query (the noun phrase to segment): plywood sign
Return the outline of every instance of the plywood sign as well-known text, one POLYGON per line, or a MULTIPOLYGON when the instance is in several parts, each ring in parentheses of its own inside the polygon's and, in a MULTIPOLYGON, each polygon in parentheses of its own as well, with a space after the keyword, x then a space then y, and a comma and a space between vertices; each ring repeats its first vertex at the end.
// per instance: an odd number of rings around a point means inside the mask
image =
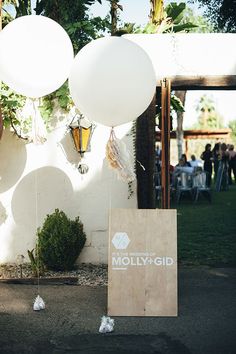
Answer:
POLYGON ((177 233, 176 210, 159 210, 113 209, 110 215, 109 255, 108 264, 108 314, 114 316, 177 316, 177 233))

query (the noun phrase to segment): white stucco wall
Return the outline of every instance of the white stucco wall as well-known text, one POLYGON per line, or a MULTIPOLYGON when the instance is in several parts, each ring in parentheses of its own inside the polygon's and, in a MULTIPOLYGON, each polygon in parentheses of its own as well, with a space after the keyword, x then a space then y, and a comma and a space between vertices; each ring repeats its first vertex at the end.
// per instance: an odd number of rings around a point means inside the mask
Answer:
MULTIPOLYGON (((117 179, 115 172, 108 167, 105 157, 105 146, 110 134, 110 129, 100 125, 96 127, 92 140, 91 152, 85 153, 85 159, 90 171, 85 175, 80 175, 76 167, 79 161, 79 154, 75 151, 70 134, 66 133, 68 120, 66 120, 49 135, 47 142, 41 146, 36 146, 31 143, 27 144, 15 136, 9 131, 4 131, 3 137, 0 144, 0 263, 15 262, 17 255, 22 254, 27 258, 27 250, 34 248, 35 244, 37 227, 41 226, 46 215, 53 212, 57 208, 62 209, 71 219, 79 215, 83 223, 87 236, 87 242, 77 262, 107 263, 108 214, 109 208, 136 208, 136 197, 128 198, 128 184, 117 179)), ((131 148, 131 137, 126 135, 130 128, 130 124, 116 128, 117 137, 124 139, 131 148)))

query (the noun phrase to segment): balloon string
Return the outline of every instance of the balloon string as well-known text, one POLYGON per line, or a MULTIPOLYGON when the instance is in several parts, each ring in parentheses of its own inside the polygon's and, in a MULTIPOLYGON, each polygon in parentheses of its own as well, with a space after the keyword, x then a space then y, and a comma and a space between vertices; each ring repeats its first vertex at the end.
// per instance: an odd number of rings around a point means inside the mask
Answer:
POLYGON ((37 283, 38 295, 39 293, 39 288, 40 288, 39 284, 39 280, 40 276, 39 277, 40 272, 39 271, 39 249, 38 234, 37 230, 38 220, 38 192, 37 194, 38 188, 38 182, 37 169, 35 172, 35 225, 37 238, 36 243, 36 258, 37 276, 37 283))
POLYGON ((110 176, 109 191, 109 210, 108 214, 109 216, 108 220, 109 224, 108 227, 109 239, 111 242, 111 236, 112 238, 111 231, 111 216, 112 200, 111 194, 112 184, 112 170, 110 170, 110 176))
MULTIPOLYGON (((40 292, 40 270, 39 251, 39 247, 38 232, 37 228, 38 224, 38 179, 37 168, 35 171, 35 220, 36 238, 37 236, 36 243, 36 250, 35 255, 36 259, 37 279, 37 284, 38 296, 40 292)), ((34 146, 36 147, 37 145, 36 134, 36 120, 37 110, 36 103, 37 99, 31 99, 33 111, 32 112, 32 124, 34 127, 34 132, 32 129, 34 146)))
POLYGON ((32 117, 32 138, 34 143, 36 143, 36 117, 37 111, 36 113, 35 99, 31 99, 32 101, 33 112, 32 117))
POLYGON ((109 141, 112 137, 112 140, 116 137, 115 134, 114 128, 112 126, 111 128, 109 141))
MULTIPOLYGON (((109 224, 108 226, 109 238, 111 238, 111 216, 112 200, 111 194, 112 184, 112 175, 113 177, 112 173, 113 173, 111 169, 110 172, 110 176, 109 180, 110 178, 109 185, 109 214, 108 212, 109 216, 109 224)), ((109 140, 113 140, 115 135, 114 129, 112 126, 111 128, 109 140)))

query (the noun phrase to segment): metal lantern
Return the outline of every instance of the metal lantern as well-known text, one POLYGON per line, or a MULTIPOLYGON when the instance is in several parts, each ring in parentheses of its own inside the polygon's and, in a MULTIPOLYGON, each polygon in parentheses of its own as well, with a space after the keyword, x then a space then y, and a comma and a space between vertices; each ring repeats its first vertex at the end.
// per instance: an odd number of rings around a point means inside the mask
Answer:
MULTIPOLYGON (((76 149, 79 154, 80 154, 81 158, 83 158, 85 152, 87 152, 91 150, 90 144, 94 129, 95 129, 95 125, 92 123, 86 118, 81 114, 76 114, 69 126, 74 143, 76 149)), ((79 172, 83 174, 88 172, 88 166, 84 164, 80 164, 78 167, 79 172), (83 166, 83 168, 79 167, 83 166)))
POLYGON ((90 151, 90 143, 91 139, 95 126, 94 124, 93 124, 81 114, 76 114, 72 121, 70 125, 70 129, 75 146, 76 149, 83 158, 84 153, 90 151))

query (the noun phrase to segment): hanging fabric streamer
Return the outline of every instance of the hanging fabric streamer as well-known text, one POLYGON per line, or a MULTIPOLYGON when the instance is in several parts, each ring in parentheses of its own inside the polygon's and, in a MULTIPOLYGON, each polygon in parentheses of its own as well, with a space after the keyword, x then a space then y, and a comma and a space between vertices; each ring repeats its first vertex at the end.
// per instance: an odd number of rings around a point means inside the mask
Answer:
POLYGON ((37 99, 27 98, 25 104, 23 108, 18 110, 17 112, 17 116, 20 122, 20 134, 24 136, 31 141, 36 145, 39 145, 44 143, 47 139, 47 131, 43 120, 39 110, 39 99, 37 99), (29 117, 31 121, 31 131, 29 132, 28 128, 29 126, 29 117))
POLYGON ((112 127, 110 137, 107 143, 106 148, 106 156, 110 167, 116 170, 119 178, 123 180, 129 182, 133 182, 131 181, 135 180, 135 176, 132 159, 130 154, 124 142, 117 138, 115 134, 114 130, 112 127))
POLYGON ((37 99, 31 99, 32 105, 32 116, 31 114, 32 120, 32 140, 34 144, 39 145, 44 143, 47 139, 47 133, 45 125, 39 110, 39 100, 37 99))

